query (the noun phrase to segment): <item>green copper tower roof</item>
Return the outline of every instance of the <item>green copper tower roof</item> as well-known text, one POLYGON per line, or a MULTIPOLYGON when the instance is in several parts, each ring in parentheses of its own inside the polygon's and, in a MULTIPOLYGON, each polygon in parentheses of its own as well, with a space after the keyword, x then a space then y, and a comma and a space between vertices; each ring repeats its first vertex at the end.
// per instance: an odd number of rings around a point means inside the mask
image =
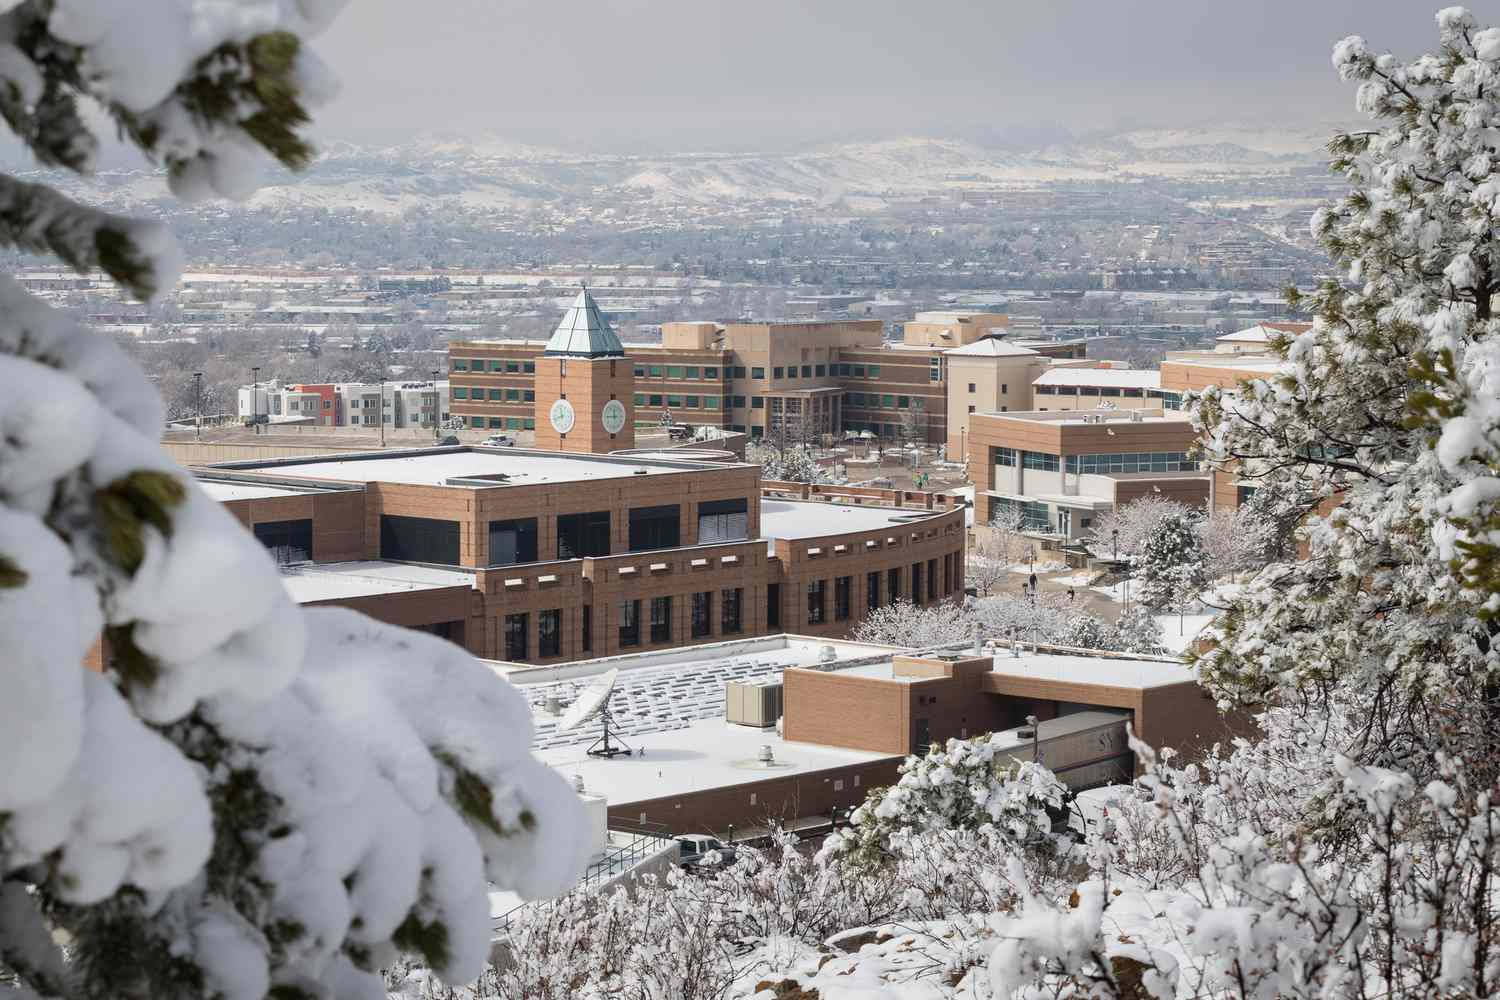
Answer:
POLYGON ((611 357, 624 357, 623 345, 585 287, 581 289, 576 299, 563 316, 543 351, 546 356, 568 356, 592 358, 611 357))

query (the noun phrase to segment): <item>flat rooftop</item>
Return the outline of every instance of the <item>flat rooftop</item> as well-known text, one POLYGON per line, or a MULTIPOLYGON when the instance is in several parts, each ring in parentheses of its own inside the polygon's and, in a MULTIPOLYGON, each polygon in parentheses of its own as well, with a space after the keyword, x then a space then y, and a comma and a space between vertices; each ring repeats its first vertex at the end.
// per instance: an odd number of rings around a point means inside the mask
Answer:
POLYGON ((220 480, 211 480, 199 479, 199 485, 212 499, 222 502, 238 500, 264 499, 289 496, 304 495, 312 491, 305 489, 220 480))
POLYGON ((881 507, 813 501, 787 501, 762 498, 760 532, 766 540, 815 537, 882 529, 920 521, 945 512, 889 507, 881 507))
POLYGON ((1070 425, 1081 425, 1099 422, 1112 426, 1136 424, 1190 424, 1190 418, 1182 412, 1148 408, 1121 409, 1093 409, 1001 412, 988 411, 981 414, 987 417, 1028 422, 1070 425))
POLYGON ((624 737, 637 754, 605 760, 586 755, 587 743, 536 751, 536 757, 568 778, 582 777, 585 788, 606 795, 611 806, 752 783, 806 773, 889 759, 894 755, 785 741, 773 729, 761 729, 728 723, 721 718, 700 720, 676 729, 624 737), (758 760, 762 748, 771 746, 774 762, 770 767, 758 760))
MULTIPOLYGON (((1022 651, 1016 657, 1009 648, 993 653, 993 672, 1033 680, 1106 686, 1141 690, 1197 681, 1195 669, 1179 660, 1159 659, 1154 660, 1022 651)), ((910 683, 917 678, 894 676, 892 659, 838 668, 836 673, 910 683)))
POLYGON ((1052 368, 1032 382, 1033 385, 1074 387, 1079 386, 1090 386, 1136 388, 1160 388, 1160 371, 1104 368, 1069 368, 1052 368))
POLYGON ((564 483, 732 467, 725 463, 667 460, 656 458, 599 456, 513 448, 477 448, 449 447, 397 452, 354 453, 283 460, 227 463, 215 467, 290 479, 361 483, 382 482, 418 485, 452 485, 472 488, 564 483))
POLYGON ((474 587, 474 572, 372 560, 317 564, 304 564, 282 572, 283 586, 295 602, 302 603, 354 598, 459 586, 474 587))
POLYGON ((620 669, 610 705, 616 731, 627 738, 680 728, 704 719, 722 718, 725 710, 725 686, 728 681, 775 682, 786 668, 816 666, 830 656, 837 662, 889 659, 895 647, 786 635, 775 635, 653 652, 610 657, 542 667, 487 661, 488 666, 518 688, 532 706, 535 729, 534 747, 544 749, 592 743, 603 730, 597 717, 570 732, 557 733, 558 715, 547 710, 550 699, 564 711, 593 679, 611 669, 620 669))

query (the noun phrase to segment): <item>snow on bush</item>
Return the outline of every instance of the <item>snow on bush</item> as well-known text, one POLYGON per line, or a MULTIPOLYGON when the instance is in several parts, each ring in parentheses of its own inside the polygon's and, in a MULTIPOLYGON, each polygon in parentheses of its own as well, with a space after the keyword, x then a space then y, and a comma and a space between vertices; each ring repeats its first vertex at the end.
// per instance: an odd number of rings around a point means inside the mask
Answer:
MULTIPOLYGON (((163 405, 154 388, 112 343, 57 314, 7 278, 0 285, 0 572, 0 948, 0 980, 31 996, 283 997, 378 995, 381 968, 402 952, 418 955, 441 976, 461 982, 479 975, 489 949, 488 882, 533 897, 563 890, 582 864, 581 807, 567 783, 529 757, 530 713, 516 693, 454 645, 338 610, 302 611, 289 600, 267 552, 160 449, 163 405), (105 673, 86 672, 83 659, 102 633, 108 651, 105 673)), ((317 0, 204 4, 29 0, 6 6, 0 57, 0 111, 43 163, 86 171, 95 143, 76 101, 101 103, 136 144, 163 162, 174 189, 242 194, 253 160, 268 155, 293 168, 307 162, 306 107, 328 93, 301 36, 323 25, 340 4, 317 0)), ((140 298, 158 294, 176 278, 178 258, 163 229, 75 205, 48 189, 0 177, 0 235, 12 246, 55 254, 79 270, 101 268, 140 298)))

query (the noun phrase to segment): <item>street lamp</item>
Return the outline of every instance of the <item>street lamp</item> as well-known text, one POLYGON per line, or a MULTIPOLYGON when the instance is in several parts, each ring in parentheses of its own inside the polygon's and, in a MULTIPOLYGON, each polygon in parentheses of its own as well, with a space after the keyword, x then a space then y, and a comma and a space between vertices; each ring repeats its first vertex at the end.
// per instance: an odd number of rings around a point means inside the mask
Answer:
POLYGON ((434 390, 434 405, 433 412, 434 440, 436 444, 440 439, 439 427, 440 421, 441 406, 438 385, 438 380, 439 370, 434 368, 431 372, 434 390))
POLYGON ((202 405, 202 379, 203 373, 201 371, 192 373, 195 381, 197 414, 195 435, 196 439, 201 440, 201 429, 203 412, 202 405))
POLYGON ((252 366, 252 423, 254 427, 254 433, 260 433, 259 424, 258 401, 258 390, 260 366, 252 366))
POLYGON ((385 441, 385 397, 384 393, 385 379, 385 375, 383 371, 379 383, 379 401, 378 410, 379 432, 379 439, 380 447, 384 449, 385 441))
POLYGON ((1026 718, 1027 725, 1031 728, 1033 744, 1033 762, 1040 765, 1039 746, 1039 719, 1034 715, 1028 715, 1026 718))
POLYGON ((1112 538, 1113 556, 1112 561, 1118 563, 1118 537, 1119 533, 1118 529, 1112 529, 1111 534, 1112 538))

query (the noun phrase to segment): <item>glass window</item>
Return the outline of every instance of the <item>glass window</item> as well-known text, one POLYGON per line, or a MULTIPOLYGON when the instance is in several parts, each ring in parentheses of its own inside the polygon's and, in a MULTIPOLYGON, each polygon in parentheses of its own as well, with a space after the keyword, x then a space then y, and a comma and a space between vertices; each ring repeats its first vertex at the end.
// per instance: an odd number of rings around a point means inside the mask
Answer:
MULTIPOLYGON (((488 398, 492 401, 501 401, 503 397, 503 392, 499 389, 490 389, 488 392, 488 398)), ((484 394, 486 390, 476 389, 473 391, 475 400, 481 398, 484 394)))
POLYGON ((1144 394, 1143 388, 1125 388, 1121 391, 1124 397, 1133 398, 1142 398, 1144 394))
POLYGON ((851 614, 852 577, 848 576, 843 576, 835 579, 834 596, 834 620, 839 621, 847 620, 851 614))
POLYGON ((1016 466, 1016 454, 1015 450, 1004 447, 994 447, 992 450, 992 464, 1001 466, 1012 467, 1016 466))
POLYGON ((526 402, 535 402, 535 395, 534 390, 522 390, 522 399, 526 402))
POLYGON ((703 369, 703 379, 718 379, 719 375, 719 371, 717 367, 711 366, 705 366, 703 369))
POLYGON ((459 564, 459 523, 455 521, 404 516, 382 515, 380 521, 380 557, 386 559, 452 565, 459 564))
POLYGON ((751 367, 751 377, 755 379, 765 379, 765 367, 751 367))
POLYGON ((896 397, 892 394, 881 394, 881 404, 882 408, 895 408, 896 402, 896 397))
POLYGON ((663 370, 661 366, 649 366, 649 373, 651 377, 658 378, 662 376, 663 370))
POLYGON ((490 521, 488 529, 489 543, 489 565, 507 565, 537 561, 537 522, 535 518, 490 521))
POLYGON ((636 365, 634 368, 634 376, 638 378, 645 377, 646 373, 646 367, 641 365, 636 365))
POLYGON ((629 551, 639 551, 677 547, 680 543, 680 515, 679 506, 674 504, 633 509, 629 510, 629 551))
POLYGON ((906 396, 897 396, 897 409, 906 409, 910 408, 910 397, 906 396))
POLYGON ((913 397, 912 402, 914 410, 925 411, 925 398, 921 397, 913 397))
POLYGON ((508 373, 518 373, 520 370, 520 366, 519 362, 513 361, 506 361, 504 370, 508 373))
POLYGON ((888 602, 895 602, 899 600, 902 594, 901 585, 901 570, 898 566, 887 571, 887 584, 886 593, 888 602))
POLYGON ((451 388, 451 399, 469 399, 469 388, 456 386, 451 388))
POLYGON ((689 395, 685 397, 685 407, 692 409, 697 409, 700 405, 700 397, 696 395, 689 395))
POLYGON ((880 377, 881 365, 868 365, 868 374, 870 378, 876 378, 880 377))
POLYGON ((523 367, 523 373, 534 374, 535 372, 535 363, 530 361, 526 362, 523 362, 522 369, 523 367))
POLYGON ((1033 388, 1035 393, 1042 395, 1055 395, 1056 391, 1054 387, 1049 385, 1034 385, 1033 388))
MULTIPOLYGON (((743 588, 727 588, 722 590, 720 595, 721 619, 721 634, 735 634, 742 631, 742 621, 741 608, 743 588)), ((778 620, 772 624, 768 616, 768 625, 779 625, 779 613, 778 620)), ((779 589, 779 585, 771 585, 771 589, 779 589)))
POLYGON ((923 603, 922 568, 920 561, 912 564, 910 568, 911 592, 911 603, 919 605, 923 603))
POLYGON ((703 638, 710 637, 712 633, 712 591, 692 593, 691 620, 691 638, 703 638))
POLYGON ((939 581, 938 577, 937 560, 934 558, 927 561, 927 596, 929 600, 936 600, 938 596, 938 589, 939 581))
POLYGON ((668 378, 678 379, 682 379, 686 377, 686 366, 666 366, 666 373, 668 378))
POLYGON ((669 394, 666 398, 668 407, 682 407, 683 403, 683 397, 679 395, 673 395, 669 394))
POLYGON ((527 417, 529 418, 523 418, 522 423, 522 428, 528 430, 535 430, 535 418, 527 417))
POLYGON ((456 371, 468 371, 468 363, 467 359, 458 359, 456 358, 451 360, 451 370, 456 371))
POLYGON ((580 626, 581 651, 588 652, 592 651, 593 611, 592 605, 585 605, 581 607, 580 626))
POLYGON ((684 373, 684 377, 688 379, 695 379, 699 378, 699 368, 696 366, 685 366, 684 373))
POLYGON ((866 376, 866 366, 857 364, 852 366, 853 376, 862 378, 866 376))
MULTIPOLYGON (((478 416, 471 417, 471 426, 475 428, 485 428, 485 418, 478 416)), ((375 422, 373 418, 367 417, 365 421, 367 424, 375 422)))
POLYGON ((651 598, 650 609, 650 643, 655 644, 672 642, 671 627, 671 605, 672 599, 669 595, 651 598))
POLYGON ((774 367, 773 372, 773 380, 779 380, 784 378, 784 368, 780 367, 774 367))
POLYGON ((516 389, 507 389, 505 392, 506 400, 510 402, 516 402, 520 401, 520 390, 516 389))
POLYGON ((610 516, 608 511, 557 515, 557 559, 567 559, 608 555, 610 544, 610 516))
POLYGON ((765 404, 765 400, 763 396, 753 396, 751 399, 751 409, 763 409, 765 404))
POLYGON ((260 522, 253 526, 253 535, 276 556, 276 561, 280 563, 306 561, 312 557, 312 519, 303 519, 260 522))
POLYGON ((746 378, 746 368, 742 366, 734 366, 732 370, 732 377, 738 379, 742 379, 746 378))
POLYGON ((880 574, 878 570, 866 573, 867 610, 877 610, 880 606, 880 574))
POLYGON ((808 365, 803 365, 801 368, 802 378, 812 378, 812 366, 808 365))
POLYGON ((555 657, 561 655, 561 635, 562 609, 540 610, 538 618, 538 658, 555 657))
POLYGON ((736 408, 744 408, 746 405, 746 397, 742 395, 737 395, 732 398, 732 406, 736 408))
POLYGON ((651 394, 649 397, 650 405, 654 407, 659 407, 663 405, 663 396, 660 394, 651 394))
POLYGON ((1059 456, 1028 451, 1022 451, 1022 468, 1041 471, 1059 471, 1059 456))
POLYGON ((640 600, 623 600, 619 606, 619 647, 631 647, 640 645, 640 600))
POLYGON ((808 625, 817 625, 825 622, 825 581, 818 579, 809 582, 807 589, 807 610, 806 621, 808 625))
POLYGON ((511 661, 523 661, 528 658, 529 614, 520 612, 519 614, 509 614, 504 617, 504 639, 505 659, 511 661))
POLYGON ((814 375, 817 377, 824 377, 826 373, 825 365, 816 365, 814 368, 814 375))
POLYGON ((1116 387, 1102 387, 1098 390, 1101 397, 1121 397, 1121 390, 1116 387))
POLYGON ((698 544, 703 544, 746 539, 748 535, 748 501, 745 497, 733 499, 702 502, 698 503, 698 544))
POLYGON ((646 405, 647 398, 646 394, 636 393, 638 394, 634 394, 634 406, 639 407, 646 405))

